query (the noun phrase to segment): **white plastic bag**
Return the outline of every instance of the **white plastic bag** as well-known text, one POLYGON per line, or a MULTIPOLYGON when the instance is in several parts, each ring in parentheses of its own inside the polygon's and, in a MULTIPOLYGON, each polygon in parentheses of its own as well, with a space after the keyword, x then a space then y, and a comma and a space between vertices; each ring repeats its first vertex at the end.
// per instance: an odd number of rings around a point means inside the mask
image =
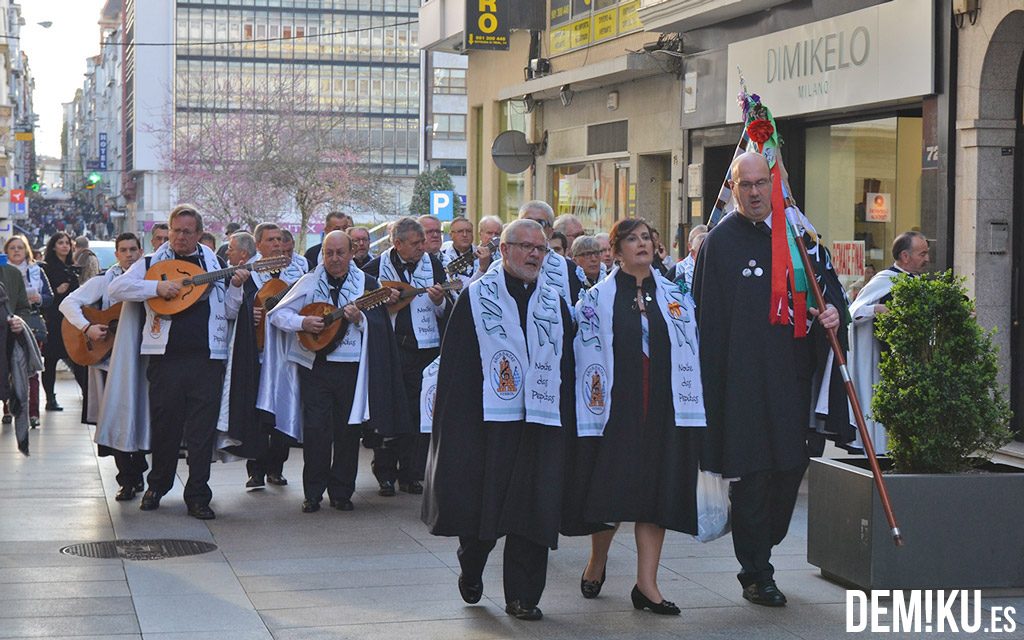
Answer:
POLYGON ((710 542, 730 533, 730 516, 729 481, 725 479, 719 474, 706 471, 699 471, 696 494, 697 514, 697 534, 693 537, 701 543, 710 542))

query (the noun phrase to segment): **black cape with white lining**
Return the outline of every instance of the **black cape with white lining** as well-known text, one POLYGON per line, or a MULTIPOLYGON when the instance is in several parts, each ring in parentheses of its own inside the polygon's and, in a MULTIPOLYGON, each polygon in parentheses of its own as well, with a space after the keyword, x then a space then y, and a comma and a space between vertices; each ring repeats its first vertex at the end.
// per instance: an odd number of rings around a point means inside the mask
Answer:
MULTIPOLYGON (((572 322, 563 300, 561 307, 564 336, 561 351, 560 427, 518 422, 484 422, 482 393, 483 379, 479 346, 469 295, 459 295, 442 342, 431 444, 421 518, 436 536, 469 536, 490 541, 511 533, 552 549, 556 548, 561 515, 566 438, 575 431, 573 335, 572 322)), ((519 306, 521 325, 526 325, 526 306, 532 290, 505 272, 509 290, 519 306)))
POLYGON ((772 238, 734 211, 711 230, 698 254, 693 282, 700 339, 700 361, 708 427, 701 462, 703 468, 734 479, 758 471, 785 471, 807 463, 806 437, 810 421, 812 379, 818 359, 825 357, 816 334, 822 327, 815 321, 807 338, 795 339, 792 325, 769 325, 768 314, 771 284, 772 238))
POLYGON ((613 314, 614 339, 613 344, 614 364, 610 414, 602 437, 573 437, 570 447, 566 496, 562 532, 566 535, 585 535, 608 527, 605 522, 645 522, 686 533, 696 533, 696 484, 703 429, 675 427, 670 385, 671 375, 670 345, 667 324, 655 299, 657 292, 652 276, 643 281, 643 291, 653 299, 646 306, 649 325, 649 404, 647 420, 643 421, 643 391, 641 325, 640 314, 635 308, 636 278, 620 270, 617 275, 613 314))
MULTIPOLYGON (((386 305, 364 310, 369 332, 368 357, 369 366, 368 397, 370 417, 364 427, 375 431, 382 436, 390 436, 419 432, 419 427, 410 417, 406 400, 397 343, 386 305)), ((378 280, 367 273, 365 291, 379 288, 378 280)))
POLYGON ((232 352, 231 380, 229 389, 228 436, 242 444, 224 448, 228 452, 239 457, 254 459, 266 453, 269 442, 266 435, 273 427, 274 419, 272 415, 256 408, 261 365, 256 345, 256 333, 254 323, 254 303, 257 287, 252 278, 247 278, 243 286, 243 298, 237 314, 232 352))

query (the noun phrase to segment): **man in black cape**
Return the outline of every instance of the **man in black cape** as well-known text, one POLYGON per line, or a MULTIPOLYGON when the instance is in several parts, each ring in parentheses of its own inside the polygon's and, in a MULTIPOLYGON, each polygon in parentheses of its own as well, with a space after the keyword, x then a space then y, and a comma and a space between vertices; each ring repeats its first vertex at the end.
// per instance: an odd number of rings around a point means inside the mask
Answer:
MULTIPOLYGON (((415 219, 407 217, 394 222, 391 233, 393 246, 365 265, 364 273, 383 282, 400 281, 426 290, 414 297, 411 303, 391 315, 402 374, 402 390, 411 424, 415 429, 420 423, 420 396, 423 372, 438 356, 440 338, 444 333, 446 320, 451 311, 451 299, 439 286, 447 280, 446 275, 439 259, 426 253, 424 228, 415 219)), ((376 437, 367 438, 374 451, 372 470, 379 484, 379 496, 390 497, 396 496, 395 483, 402 492, 417 495, 421 493, 430 435, 414 432, 385 435, 378 428, 376 437)))
POLYGON ((731 485, 732 531, 735 552, 742 568, 739 577, 745 599, 764 606, 784 606, 786 599, 773 580, 774 570, 770 562, 771 548, 785 538, 808 459, 807 438, 811 407, 812 378, 817 361, 825 357, 814 334, 839 324, 839 313, 832 304, 824 311, 808 310, 816 319, 807 338, 795 338, 793 325, 769 325, 772 263, 772 201, 772 181, 765 157, 748 151, 737 158, 732 165, 732 186, 739 206, 710 232, 699 252, 693 281, 701 345, 700 358, 708 427, 701 467, 738 480, 731 485))
MULTIPOLYGON (((558 349, 561 385, 557 403, 562 426, 550 426, 524 421, 484 421, 482 353, 471 298, 484 281, 478 280, 457 301, 442 344, 422 518, 435 536, 459 536, 460 592, 467 604, 479 601, 483 591, 482 574, 488 555, 500 537, 505 536, 503 573, 507 613, 523 620, 537 620, 542 616, 538 603, 545 584, 548 548, 556 548, 561 514, 565 445, 570 429, 575 429, 573 379, 572 323, 564 300, 558 299, 563 333, 558 349)), ((519 322, 529 342, 527 311, 547 245, 542 227, 534 221, 521 220, 511 223, 501 236, 502 269, 507 289, 518 308, 519 322)), ((527 353, 517 353, 520 362, 531 362, 527 353)))

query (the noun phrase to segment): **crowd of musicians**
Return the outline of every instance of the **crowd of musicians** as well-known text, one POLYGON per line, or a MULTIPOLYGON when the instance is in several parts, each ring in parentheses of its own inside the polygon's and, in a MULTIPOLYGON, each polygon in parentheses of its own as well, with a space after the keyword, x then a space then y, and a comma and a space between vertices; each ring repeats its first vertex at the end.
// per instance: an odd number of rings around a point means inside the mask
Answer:
POLYGON ((781 607, 787 600, 773 580, 771 550, 786 535, 812 438, 812 393, 827 365, 823 330, 840 326, 845 297, 824 256, 816 263, 829 305, 811 310, 803 331, 768 323, 771 187, 763 157, 744 153, 731 168, 738 209, 711 230, 695 229, 686 259, 671 265, 655 229, 641 218, 620 219, 606 234, 587 236, 575 216, 558 216, 541 200, 523 203, 516 221, 455 219, 443 244, 442 222, 431 216, 398 219, 390 228, 391 248, 372 257, 368 232, 340 213, 329 215, 322 243, 299 256, 288 233, 271 222, 231 233, 218 257, 195 207, 175 207, 146 255, 134 234, 116 237, 117 265, 68 295, 59 306, 79 346, 106 355, 89 368, 86 418, 96 425, 96 443, 117 462, 118 501, 141 497, 141 510, 156 510, 174 483, 180 450, 188 455, 184 500, 189 516, 212 520, 211 460, 246 459, 245 487, 289 484, 282 471, 291 449, 301 445, 303 514, 319 512, 325 496, 331 509, 351 512, 361 446, 373 449, 371 468, 383 497, 422 493, 422 518, 435 535, 459 537, 459 594, 470 604, 482 598, 484 565, 497 540, 504 537, 504 588, 508 614, 524 620, 539 620, 548 556, 562 535, 591 537, 592 551, 579 584, 583 598, 598 597, 605 582, 607 558, 620 522, 633 522, 638 556, 632 605, 661 615, 680 613, 658 588, 657 573, 665 531, 697 532, 697 478, 707 471, 731 481, 732 532, 744 598, 756 604, 781 607))

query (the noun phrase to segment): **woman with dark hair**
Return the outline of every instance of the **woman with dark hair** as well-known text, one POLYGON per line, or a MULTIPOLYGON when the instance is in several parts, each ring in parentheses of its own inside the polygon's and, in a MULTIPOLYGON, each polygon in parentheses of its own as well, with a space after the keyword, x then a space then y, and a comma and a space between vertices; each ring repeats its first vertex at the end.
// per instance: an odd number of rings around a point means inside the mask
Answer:
POLYGON ((651 266, 656 251, 649 224, 641 219, 622 219, 610 230, 610 247, 620 265, 581 296, 575 311, 579 327, 574 344, 576 375, 577 437, 572 439, 562 533, 569 535, 592 535, 592 553, 581 579, 581 593, 587 598, 597 597, 605 580, 608 550, 620 522, 633 522, 638 553, 636 584, 631 593, 633 607, 659 614, 678 615, 681 610, 662 596, 656 580, 666 528, 693 534, 697 530, 696 495, 701 429, 705 424, 693 303, 651 266))
MULTIPOLYGON (((21 274, 25 284, 28 302, 35 316, 39 310, 48 308, 53 303, 53 296, 47 279, 40 265, 36 263, 30 243, 24 235, 16 234, 8 239, 4 245, 4 251, 8 259, 8 264, 18 269, 21 274)), ((29 418, 32 429, 39 426, 39 375, 32 375, 29 381, 30 387, 29 418)), ((14 416, 8 412, 8 406, 5 402, 3 420, 5 424, 13 421, 14 416)), ((40 349, 44 346, 37 343, 40 349)), ((53 339, 60 339, 59 335, 53 339)))
POLYGON ((73 242, 71 236, 64 232, 56 232, 48 241, 44 255, 43 269, 53 294, 53 302, 45 311, 48 339, 43 351, 45 366, 42 377, 43 388, 47 396, 46 411, 63 411, 57 401, 54 390, 57 362, 63 359, 72 371, 82 391, 83 397, 83 406, 87 395, 87 369, 71 361, 61 338, 61 324, 63 317, 58 308, 61 302, 80 285, 78 268, 73 265, 72 252, 73 242))

